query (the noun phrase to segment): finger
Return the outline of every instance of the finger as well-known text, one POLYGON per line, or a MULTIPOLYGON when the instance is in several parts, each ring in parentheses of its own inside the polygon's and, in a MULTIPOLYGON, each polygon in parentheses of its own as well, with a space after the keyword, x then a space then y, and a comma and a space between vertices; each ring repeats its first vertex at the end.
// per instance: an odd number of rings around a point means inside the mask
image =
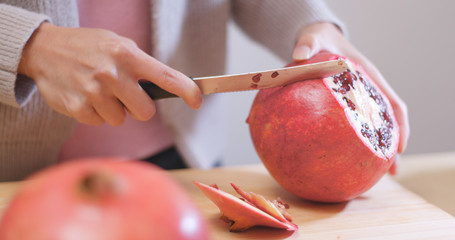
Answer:
POLYGON ((41 77, 36 79, 40 79, 36 82, 39 90, 48 105, 56 111, 66 116, 73 118, 79 122, 88 125, 99 126, 105 123, 104 119, 98 114, 91 104, 89 104, 86 98, 80 97, 77 93, 73 92, 58 91, 53 88, 45 81, 41 81, 41 77))
POLYGON ((199 109, 202 103, 202 98, 200 89, 191 79, 180 72, 167 66, 143 52, 139 52, 137 60, 139 61, 133 66, 137 79, 144 79, 154 83, 163 89, 180 97, 191 107, 195 109, 199 109))
POLYGON ((155 115, 156 109, 154 101, 150 98, 140 86, 137 81, 129 79, 131 80, 124 81, 121 87, 113 90, 115 94, 119 100, 124 106, 130 115, 134 118, 141 121, 146 121, 150 119, 155 115))
POLYGON ((310 34, 303 34, 300 36, 292 55, 294 61, 299 61, 306 60, 310 58, 320 51, 320 45, 315 36, 310 34))
POLYGON ((122 124, 125 120, 126 118, 126 113, 125 109, 123 105, 117 98, 112 96, 110 97, 105 96, 101 98, 99 99, 101 100, 93 102, 93 106, 96 111, 101 118, 102 118, 112 126, 118 126, 122 124))
POLYGON ((97 114, 112 126, 118 126, 122 124, 125 120, 126 116, 126 112, 123 105, 113 93, 111 88, 121 86, 121 81, 118 77, 116 69, 111 67, 107 67, 105 68, 101 68, 96 71, 93 77, 92 81, 88 81, 83 84, 84 88, 81 92, 83 93, 87 100, 92 106, 95 110, 97 114))
POLYGON ((393 161, 393 162, 388 171, 392 176, 395 176, 397 173, 399 169, 400 155, 397 154, 393 159, 390 160, 393 161))
POLYGON ((408 117, 407 108, 405 104, 403 103, 398 103, 393 100, 392 105, 392 106, 394 110, 394 114, 396 118, 400 128, 400 134, 399 143, 397 151, 399 153, 403 153, 406 149, 410 133, 410 128, 408 122, 409 122, 408 117))
POLYGON ((69 115, 74 118, 79 122, 85 124, 95 126, 100 126, 104 124, 105 120, 98 114, 94 108, 90 106, 91 107, 86 107, 82 109, 72 111, 71 110, 69 115))
MULTIPOLYGON (((90 84, 85 84, 85 88, 84 92, 89 98, 90 102, 92 102, 97 112, 112 126, 117 126, 123 123, 126 118, 126 110, 136 119, 142 121, 148 120, 155 114, 155 107, 153 101, 139 85, 137 81, 134 77, 130 76, 128 66, 123 64, 121 68, 115 68, 110 65, 99 67, 94 75, 95 81, 90 84)), ((132 58, 131 55, 126 55, 121 61, 128 61, 132 58)))

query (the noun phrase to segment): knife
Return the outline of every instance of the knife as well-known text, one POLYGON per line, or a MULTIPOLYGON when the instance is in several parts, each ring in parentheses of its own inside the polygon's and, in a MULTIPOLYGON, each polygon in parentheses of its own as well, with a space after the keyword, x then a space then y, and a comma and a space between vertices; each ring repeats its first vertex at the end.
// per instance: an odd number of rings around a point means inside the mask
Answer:
MULTIPOLYGON (((345 71, 348 69, 347 63, 342 59, 334 60, 303 65, 275 69, 263 71, 238 74, 203 77, 192 78, 198 86, 203 94, 208 94, 226 92, 232 92, 250 90, 255 90, 283 86, 299 81, 313 79, 317 79, 326 77, 336 75, 345 71)), ((140 85, 150 97, 154 100, 173 97, 179 97, 166 91, 153 83, 142 79, 139 83, 140 85)))

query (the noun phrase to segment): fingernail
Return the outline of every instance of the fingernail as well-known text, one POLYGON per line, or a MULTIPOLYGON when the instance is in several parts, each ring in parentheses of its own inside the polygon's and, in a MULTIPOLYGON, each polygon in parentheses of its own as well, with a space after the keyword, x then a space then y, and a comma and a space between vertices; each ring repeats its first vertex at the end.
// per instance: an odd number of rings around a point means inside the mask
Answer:
POLYGON ((295 48, 293 55, 293 59, 296 60, 306 60, 310 58, 310 55, 311 51, 309 47, 305 45, 303 45, 295 48))

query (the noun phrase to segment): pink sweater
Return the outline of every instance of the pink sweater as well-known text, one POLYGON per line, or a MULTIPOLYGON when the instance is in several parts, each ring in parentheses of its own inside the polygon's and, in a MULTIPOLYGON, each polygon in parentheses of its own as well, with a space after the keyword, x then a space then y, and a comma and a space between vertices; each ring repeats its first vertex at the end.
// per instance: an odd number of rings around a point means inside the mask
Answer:
MULTIPOLYGON (((146 122, 138 121, 128 116, 125 123, 118 127, 113 127, 106 123, 100 127, 95 127, 81 124, 77 124, 74 134, 64 145, 60 153, 60 160, 79 157, 100 156, 122 156, 134 158, 142 158, 150 156, 172 145, 172 139, 166 128, 161 121, 159 116, 155 115, 150 121, 146 122)), ((150 53, 151 46, 150 41, 151 32, 149 0, 132 0, 128 1, 120 0, 78 0, 80 23, 81 27, 101 28, 110 30, 120 35, 134 40, 143 51, 150 53)))

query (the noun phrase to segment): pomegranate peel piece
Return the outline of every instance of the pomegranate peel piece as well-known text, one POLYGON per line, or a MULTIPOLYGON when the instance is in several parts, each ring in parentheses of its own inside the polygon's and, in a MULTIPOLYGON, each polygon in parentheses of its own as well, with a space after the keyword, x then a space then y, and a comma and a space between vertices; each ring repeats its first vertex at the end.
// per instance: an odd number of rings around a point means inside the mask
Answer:
POLYGON ((269 214, 274 217, 280 221, 284 222, 285 221, 290 221, 293 219, 288 219, 283 215, 282 211, 286 211, 283 208, 281 212, 275 204, 271 202, 261 195, 257 194, 253 192, 245 192, 232 183, 231 184, 231 185, 239 195, 240 195, 256 207, 269 214))
POLYGON ((284 207, 276 205, 259 194, 249 192, 245 192, 233 184, 231 184, 236 191, 243 199, 243 200, 234 196, 215 187, 211 186, 195 181, 192 182, 219 208, 222 215, 222 220, 231 222, 230 231, 236 232, 246 230, 254 226, 263 226, 294 231, 298 229, 297 225, 293 223, 284 216, 290 216, 287 212, 283 214, 284 207))

